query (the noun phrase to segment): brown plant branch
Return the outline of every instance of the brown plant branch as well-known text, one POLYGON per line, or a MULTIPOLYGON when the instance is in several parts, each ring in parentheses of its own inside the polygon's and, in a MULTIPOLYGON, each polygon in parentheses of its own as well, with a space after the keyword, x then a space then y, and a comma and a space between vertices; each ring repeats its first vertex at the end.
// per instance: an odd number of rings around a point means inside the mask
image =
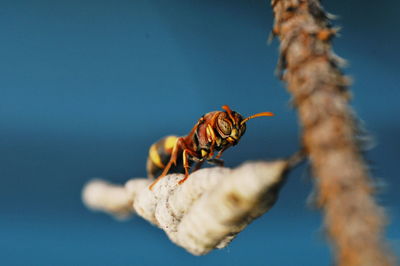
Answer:
POLYGON ((383 209, 376 204, 373 196, 374 190, 361 149, 361 145, 358 140, 359 128, 356 122, 356 118, 348 104, 349 100, 348 80, 341 72, 340 67, 342 60, 332 52, 330 39, 335 35, 337 29, 331 27, 328 17, 321 6, 319 0, 271 0, 275 19, 273 34, 280 38, 280 57, 278 69, 289 90, 293 97, 293 101, 299 112, 299 117, 303 130, 303 143, 310 159, 316 183, 317 197, 317 203, 324 210, 326 231, 335 251, 337 265, 395 265, 394 258, 390 253, 382 236, 386 222, 383 209))

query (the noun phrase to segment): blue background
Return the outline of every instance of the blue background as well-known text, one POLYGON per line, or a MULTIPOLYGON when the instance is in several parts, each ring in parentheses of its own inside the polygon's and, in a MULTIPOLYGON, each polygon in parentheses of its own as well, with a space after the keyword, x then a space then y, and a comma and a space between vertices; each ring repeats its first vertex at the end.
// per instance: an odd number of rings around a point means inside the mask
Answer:
MULTIPOLYGON (((247 132, 238 146, 226 152, 224 158, 228 166, 235 166, 248 159, 274 158, 291 154, 298 148, 299 131, 296 116, 288 102, 290 96, 273 74, 277 60, 277 41, 268 46, 266 40, 273 23, 269 2, 257 0, 235 1, 184 0, 78 1, 0 1, 0 253, 0 265, 279 265, 331 265, 331 256, 322 231, 320 213, 306 204, 313 187, 307 167, 301 167, 291 174, 276 206, 241 233, 228 248, 200 257, 193 256, 170 242, 162 231, 138 217, 121 223, 104 214, 90 212, 82 205, 80 195, 83 184, 94 177, 101 177, 116 183, 123 183, 131 177, 145 176, 145 162, 149 146, 160 137, 170 134, 185 135, 201 115, 227 104, 245 116, 262 111, 273 111, 277 117, 256 119, 249 122, 247 132)), ((341 16, 334 24, 344 26, 340 38, 335 40, 335 51, 351 62, 346 71, 353 78, 354 108, 363 119, 377 145, 367 153, 375 177, 385 183, 377 200, 386 207, 391 220, 387 235, 396 251, 400 254, 400 229, 398 161, 400 157, 399 90, 399 3, 395 1, 341 1, 324 1, 327 10, 341 16)))

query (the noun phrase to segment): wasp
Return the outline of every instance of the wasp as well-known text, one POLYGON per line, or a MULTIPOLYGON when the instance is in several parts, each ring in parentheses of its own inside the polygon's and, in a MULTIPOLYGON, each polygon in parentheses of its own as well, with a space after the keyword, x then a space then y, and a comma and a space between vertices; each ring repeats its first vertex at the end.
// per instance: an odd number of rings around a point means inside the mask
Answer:
POLYGON ((225 111, 216 111, 210 112, 202 116, 197 122, 187 136, 168 136, 155 143, 150 147, 147 162, 147 173, 149 178, 153 178, 157 177, 154 182, 150 185, 149 189, 152 190, 153 186, 162 178, 169 173, 184 173, 184 178, 179 181, 180 185, 188 179, 190 168, 196 163, 193 171, 198 170, 202 165, 206 161, 211 164, 222 166, 224 162, 220 158, 223 152, 231 146, 235 146, 246 131, 246 122, 251 119, 263 116, 273 116, 274 114, 270 112, 264 112, 255 114, 246 118, 236 112, 231 110, 226 104, 221 108, 225 111))

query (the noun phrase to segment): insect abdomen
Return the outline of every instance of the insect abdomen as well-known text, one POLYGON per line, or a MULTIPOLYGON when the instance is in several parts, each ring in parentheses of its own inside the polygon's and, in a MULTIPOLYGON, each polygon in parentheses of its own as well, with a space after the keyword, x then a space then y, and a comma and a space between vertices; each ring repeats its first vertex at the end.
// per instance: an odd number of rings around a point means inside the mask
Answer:
MULTIPOLYGON (((147 174, 149 178, 155 178, 161 175, 165 167, 168 163, 170 159, 173 148, 175 144, 179 137, 177 136, 168 136, 161 139, 155 143, 150 147, 147 162, 147 174)), ((180 154, 177 159, 177 163, 175 167, 173 164, 168 173, 184 173, 184 169, 182 165, 182 155, 180 154)))

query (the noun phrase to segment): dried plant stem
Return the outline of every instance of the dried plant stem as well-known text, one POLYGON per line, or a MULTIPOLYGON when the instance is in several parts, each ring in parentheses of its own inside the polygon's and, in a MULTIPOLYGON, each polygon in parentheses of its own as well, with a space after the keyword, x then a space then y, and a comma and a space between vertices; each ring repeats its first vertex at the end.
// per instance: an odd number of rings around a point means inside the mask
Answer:
POLYGON ((348 81, 339 69, 340 59, 332 53, 330 39, 336 34, 336 29, 330 27, 328 16, 322 8, 318 0, 272 0, 272 5, 275 17, 275 23, 273 33, 280 38, 280 58, 279 69, 298 109, 300 122, 303 128, 303 144, 309 156, 316 182, 317 202, 324 211, 326 230, 335 250, 336 261, 338 265, 391 265, 395 264, 392 256, 388 250, 382 236, 385 224, 385 219, 383 211, 375 202, 373 196, 374 191, 357 136, 359 131, 355 117, 348 104, 349 94, 347 89, 348 81))

